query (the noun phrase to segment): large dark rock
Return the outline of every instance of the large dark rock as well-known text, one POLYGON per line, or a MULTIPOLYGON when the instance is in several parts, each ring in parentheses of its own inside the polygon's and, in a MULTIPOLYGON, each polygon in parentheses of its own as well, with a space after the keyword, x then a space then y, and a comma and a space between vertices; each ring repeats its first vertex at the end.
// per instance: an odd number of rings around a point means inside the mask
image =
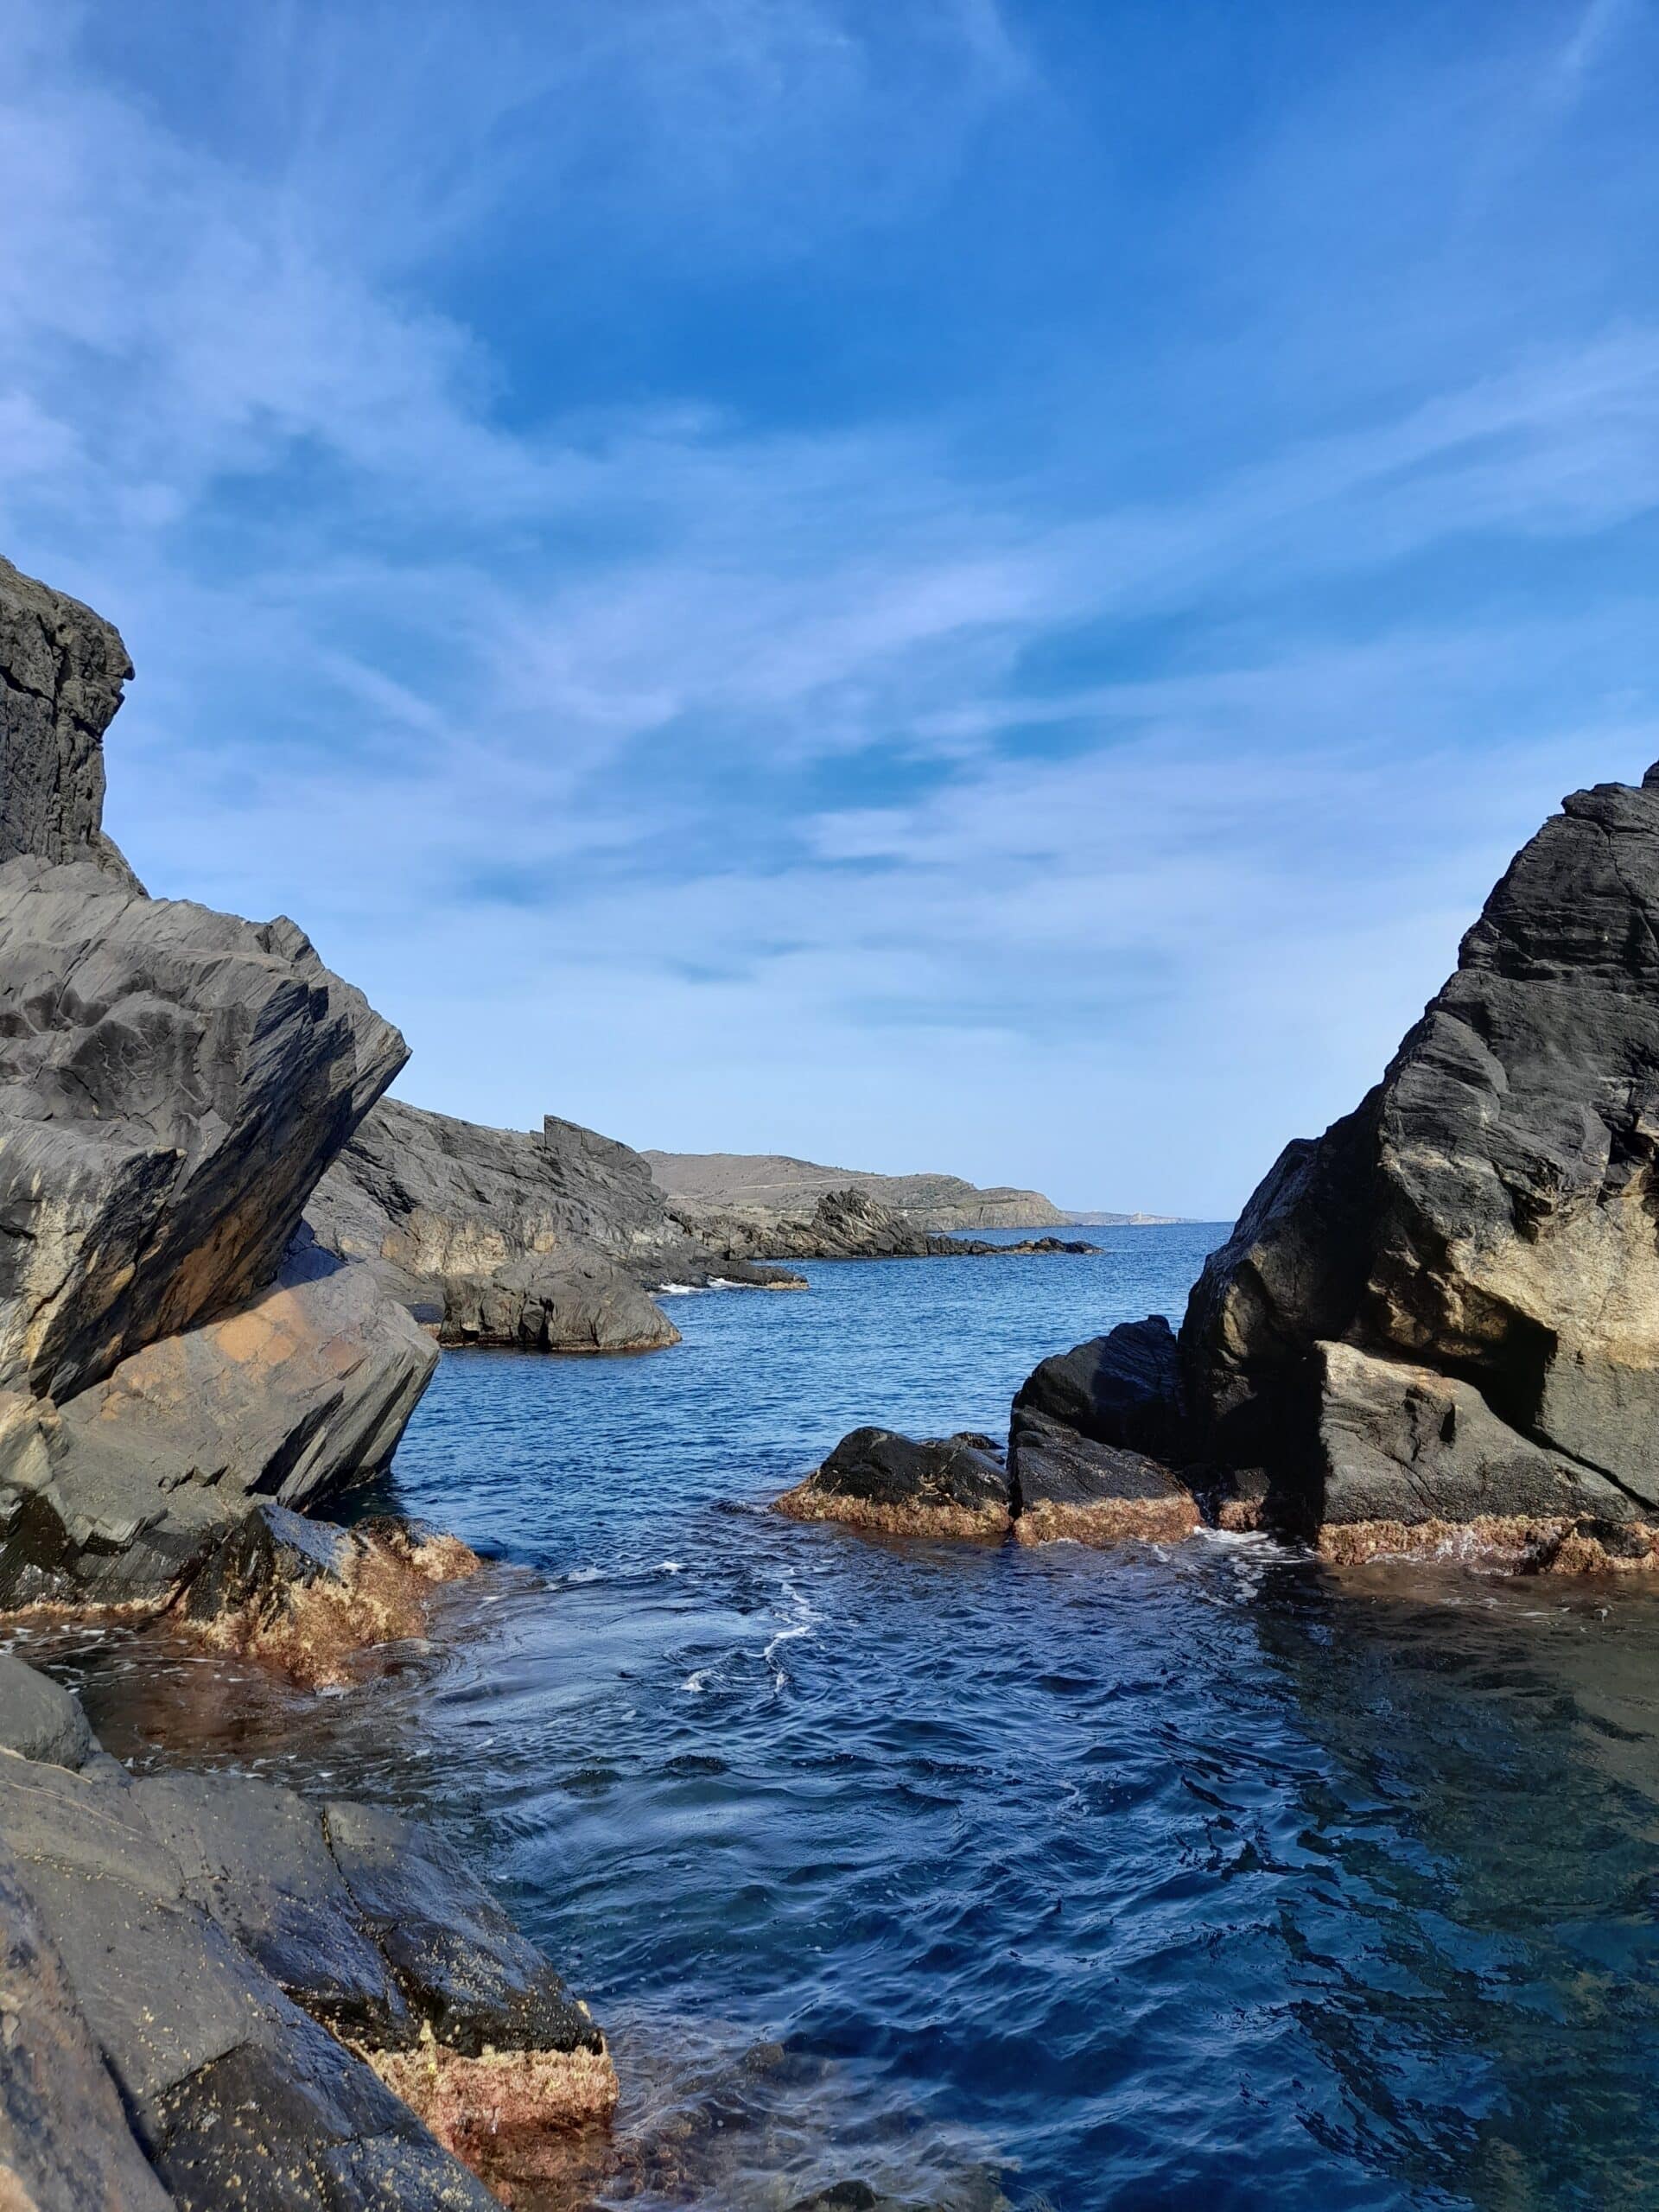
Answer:
POLYGON ((94 1739, 77 1697, 8 1651, 0 1652, 0 1750, 78 1770, 94 1752, 94 1739))
MULTIPOLYGON (((1231 1526, 1266 1522, 1313 1536, 1342 1558, 1390 1548, 1443 1548, 1459 1529, 1534 1565, 1651 1565, 1659 1556, 1648 1532, 1659 1520, 1659 783, 1658 768, 1637 789, 1605 785, 1574 795, 1515 860, 1462 945, 1457 970, 1402 1043, 1379 1086, 1320 1139, 1287 1147, 1195 1286, 1180 1335, 1178 1374, 1155 1324, 1138 1340, 1148 1359, 1127 1357, 1123 1331, 1039 1368, 1016 1401, 1016 1421, 1036 1413, 1081 1436, 1175 1459, 1231 1526)), ((1014 1437, 1015 1481, 1031 1446, 1014 1437)))
POLYGON ((1131 1448, 1100 1441, 1029 1406, 1015 1409, 1010 1430, 1009 1469, 1014 1534, 1023 1544, 1065 1540, 1103 1547, 1127 1541, 1171 1541, 1191 1535, 1201 1525, 1198 1507, 1192 1491, 1166 1465, 1131 1448))
MULTIPOLYGON (((240 1777, 167 1775, 136 1780, 96 1751, 80 1771, 0 1750, 0 1942, 5 1945, 7 2032, 0 2039, 0 2153, 42 2212, 149 2212, 171 2202, 188 2212, 481 2212, 493 2201, 443 2148, 381 2071, 440 2112, 448 2133, 486 2148, 504 2115, 521 2138, 604 2108, 615 2087, 601 2037, 585 2012, 446 1845, 410 1821, 342 1803, 322 1813, 289 1791, 240 1777)), ((42 1700, 65 1696, 15 1662, 0 1674, 0 1736, 21 1737, 42 1700)))
POLYGON ((888 1430, 868 1426, 847 1435, 811 1476, 775 1502, 779 1511, 799 1520, 832 1520, 893 1534, 1000 1536, 1007 1534, 1010 1482, 995 1441, 973 1433, 919 1441, 888 1430))
POLYGON ((1410 1524, 1489 1516, 1557 1517, 1592 1500, 1604 1517, 1659 1517, 1659 788, 1604 785, 1574 795, 1514 861, 1463 944, 1458 969, 1404 1042, 1376 1093, 1316 1144, 1291 1148, 1196 1289, 1182 1338, 1190 1393, 1211 1454, 1262 1460, 1275 1471, 1284 1510, 1309 1525, 1386 1518, 1410 1524), (1425 1451, 1424 1394, 1466 1386, 1448 1442, 1425 1451), (1440 1376, 1433 1387, 1360 1366, 1333 1345, 1440 1376))
POLYGON ((92 864, 57 867, 27 858, 0 867, 0 1387, 64 1399, 108 1375, 120 1360, 151 1343, 219 1315, 271 1282, 316 1180, 407 1056, 401 1038, 355 991, 327 971, 302 933, 285 919, 258 926, 184 902, 144 899, 92 864))
POLYGON ((582 2005, 442 1838, 394 1812, 340 1802, 326 1808, 329 1847, 362 1921, 374 1936, 410 2007, 446 2047, 475 2056, 487 2044, 499 2049, 600 2052, 603 2040, 582 2005))
POLYGON ((124 645, 113 626, 79 602, 21 574, 10 562, 0 557, 0 862, 29 854, 56 864, 91 858, 136 890, 137 882, 101 828, 105 779, 101 743, 133 671, 124 645))
POLYGON ((1183 1446, 1178 1342, 1166 1319, 1159 1315, 1138 1323, 1121 1325, 1109 1332, 1043 1361, 1023 1382, 1014 1402, 1014 1414, 1038 1414, 1094 1441, 1155 1457, 1175 1457, 1183 1446))

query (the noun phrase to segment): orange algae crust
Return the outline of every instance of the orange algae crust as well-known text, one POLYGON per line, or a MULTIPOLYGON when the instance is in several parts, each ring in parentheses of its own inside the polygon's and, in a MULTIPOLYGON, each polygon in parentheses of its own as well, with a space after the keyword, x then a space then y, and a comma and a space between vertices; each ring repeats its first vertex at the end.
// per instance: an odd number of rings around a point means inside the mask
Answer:
POLYGON ((1016 1539, 1026 1546, 1066 1540, 1100 1548, 1131 1541, 1167 1542, 1182 1540, 1196 1533, 1202 1523, 1196 1501, 1190 1497, 1172 1497, 1149 1499, 1112 1498, 1080 1505, 1044 1502, 1028 1506, 1014 1524, 1016 1539))
POLYGON ((204 1621, 181 1624, 211 1648, 261 1662, 306 1688, 335 1688, 353 1680, 352 1660, 374 1646, 422 1636, 427 1630, 434 1592, 442 1585, 469 1579, 480 1572, 483 1562, 460 1539, 447 1535, 378 1529, 354 1536, 351 1557, 341 1574, 289 1584, 276 1595, 262 1591, 245 1604, 204 1621))
POLYGON ((1659 1549, 1655 1548, 1656 1530, 1641 1522, 1619 1530, 1626 1545, 1610 1549, 1600 1536, 1567 1518, 1489 1516, 1462 1522, 1433 1520, 1414 1524, 1385 1520, 1325 1525, 1319 1533, 1318 1551, 1325 1562, 1340 1567, 1394 1558, 1504 1567, 1515 1572, 1572 1574, 1645 1573, 1659 1569, 1659 1549))
POLYGON ((435 2041, 429 2025, 414 2049, 360 2052, 381 2081, 410 2107, 445 2150, 473 2171, 509 2206, 515 2202, 512 2184, 558 2177, 569 2147, 561 2139, 573 2130, 609 2121, 618 2099, 618 2080, 608 2050, 497 2050, 487 2045, 479 2056, 464 2056, 435 2041))
POLYGON ((1001 1540, 1007 1535, 1011 1523, 1006 1509, 994 1505, 976 1509, 946 1503, 893 1504, 860 1499, 820 1488, 813 1476, 773 1501, 773 1510, 799 1522, 831 1522, 890 1535, 1001 1540))
POLYGON ((1225 1532, 1237 1534, 1255 1533, 1263 1526, 1262 1507, 1260 1500, 1239 1497, 1224 1500, 1216 1510, 1216 1526, 1225 1532))

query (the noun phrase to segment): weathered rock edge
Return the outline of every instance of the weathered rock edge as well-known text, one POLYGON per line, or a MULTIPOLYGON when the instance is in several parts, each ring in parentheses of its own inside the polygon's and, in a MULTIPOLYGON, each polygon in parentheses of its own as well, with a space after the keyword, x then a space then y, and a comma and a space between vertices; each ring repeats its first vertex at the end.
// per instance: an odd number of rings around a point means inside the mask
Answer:
POLYGON ((1168 1463, 1221 1527, 1262 1528, 1309 1542, 1341 1565, 1393 1555, 1478 1560, 1528 1572, 1652 1572, 1659 1554, 1659 766, 1637 788, 1607 783, 1573 795, 1516 856, 1461 944, 1457 969, 1404 1039, 1376 1089, 1320 1139, 1288 1146, 1195 1285, 1177 1344, 1163 1322, 1133 1325, 1042 1364, 1015 1401, 1015 1432, 1035 1408, 1100 1446, 1144 1452, 1168 1463))
POLYGON ((0 1653, 0 1910, 8 2031, 0 2041, 0 2160, 40 2212, 480 2212, 495 2201, 453 2153, 494 2184, 557 2130, 608 2115, 616 2079, 601 2031, 441 1837, 397 1814, 340 1802, 321 1807, 276 1785, 231 1775, 173 1773, 136 1780, 97 1746, 71 1694, 0 1653))

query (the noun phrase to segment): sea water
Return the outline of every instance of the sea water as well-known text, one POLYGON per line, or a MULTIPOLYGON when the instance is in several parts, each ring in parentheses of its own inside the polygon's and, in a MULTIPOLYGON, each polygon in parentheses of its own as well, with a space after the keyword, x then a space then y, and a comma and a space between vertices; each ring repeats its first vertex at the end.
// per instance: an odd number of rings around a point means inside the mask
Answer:
POLYGON ((1419 1568, 1337 1575, 1260 1537, 1103 1552, 880 1539, 777 1517, 766 1504, 853 1425, 1002 1431, 1012 1390, 1041 1355, 1150 1310, 1177 1316, 1216 1228, 1095 1230, 1100 1255, 809 1264, 807 1294, 718 1292, 673 1300, 680 1346, 623 1360, 448 1354, 396 1460, 397 1503, 457 1532, 513 1570, 480 1584, 462 1628, 340 1698, 304 1700, 113 1641, 74 1660, 96 1718, 135 1764, 188 1757, 421 1808, 461 1844, 610 2031, 624 2089, 616 2132, 580 2142, 544 2204, 774 2212, 837 2183, 957 2212, 1202 2207, 1269 2212, 1411 2206, 1646 2208, 1659 2198, 1659 1601, 1641 1579, 1581 1586, 1419 1568))

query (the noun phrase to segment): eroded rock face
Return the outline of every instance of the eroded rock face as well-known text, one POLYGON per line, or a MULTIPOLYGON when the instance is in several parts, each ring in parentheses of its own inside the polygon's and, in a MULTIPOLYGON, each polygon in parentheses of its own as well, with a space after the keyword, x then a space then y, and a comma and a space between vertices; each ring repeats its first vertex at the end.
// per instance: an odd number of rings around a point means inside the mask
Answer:
POLYGON ((678 1341, 678 1333, 643 1288, 636 1270, 699 1272, 684 1231, 670 1220, 644 1160, 626 1147, 550 1116, 541 1134, 487 1128, 387 1099, 377 1108, 315 1192, 307 1217, 320 1243, 340 1255, 371 1257, 396 1268, 413 1299, 427 1296, 441 1312, 442 1341, 533 1350, 620 1351, 657 1349, 678 1341))
POLYGON ((366 1264, 345 1262, 300 1246, 276 1285, 222 1319, 150 1344, 60 1407, 26 1397, 12 1401, 14 1419, 35 1448, 0 1452, 0 1604, 162 1601, 187 1580, 264 1499, 299 1508, 329 1500, 385 1465, 436 1363, 435 1346, 366 1264))
POLYGON ((117 630, 86 607, 22 574, 8 561, 0 558, 0 862, 29 854, 55 864, 91 858, 136 890, 137 882, 101 827, 105 778, 101 744, 133 668, 117 630))
POLYGON ((892 1534, 1001 1537, 1007 1533, 1010 1507, 1009 1478, 995 1440, 973 1433, 919 1441, 888 1430, 869 1426, 849 1433, 808 1478, 776 1501, 776 1509, 793 1519, 812 1521, 830 1520, 892 1534))
POLYGON ((1514 861, 1463 944, 1458 969, 1404 1042, 1376 1092, 1323 1139, 1287 1153, 1196 1289, 1182 1338, 1185 1366, 1206 1452, 1270 1465, 1286 1515, 1307 1525, 1378 1517, 1404 1522, 1574 1512, 1627 1522, 1659 1510, 1659 779, 1638 789, 1605 785, 1573 796, 1514 861), (1434 1432, 1431 1402, 1451 1418, 1446 1441, 1434 1432))
POLYGON ((315 1181, 407 1056, 401 1039, 353 988, 329 974, 291 922, 255 925, 183 902, 144 899, 90 863, 58 867, 27 858, 0 867, 0 1387, 63 1400, 107 1376, 124 1357, 224 1312, 272 1281, 315 1181))
MULTIPOLYGON (((7 2032, 0 2041, 0 2158, 40 2212, 481 2212, 495 2202, 419 2117, 421 2069, 445 2082, 434 2115, 487 2167, 493 2126, 510 2125, 519 2154, 550 2130, 607 2109, 616 2089, 602 2036, 554 1973, 441 1840, 403 1817, 341 1804, 322 1812, 286 1789, 239 1777, 169 1774, 136 1781, 97 1751, 80 1771, 0 1750, 0 1928, 4 1929, 7 2032)), ((22 1732, 19 1669, 0 1677, 0 1735, 22 1732)))

